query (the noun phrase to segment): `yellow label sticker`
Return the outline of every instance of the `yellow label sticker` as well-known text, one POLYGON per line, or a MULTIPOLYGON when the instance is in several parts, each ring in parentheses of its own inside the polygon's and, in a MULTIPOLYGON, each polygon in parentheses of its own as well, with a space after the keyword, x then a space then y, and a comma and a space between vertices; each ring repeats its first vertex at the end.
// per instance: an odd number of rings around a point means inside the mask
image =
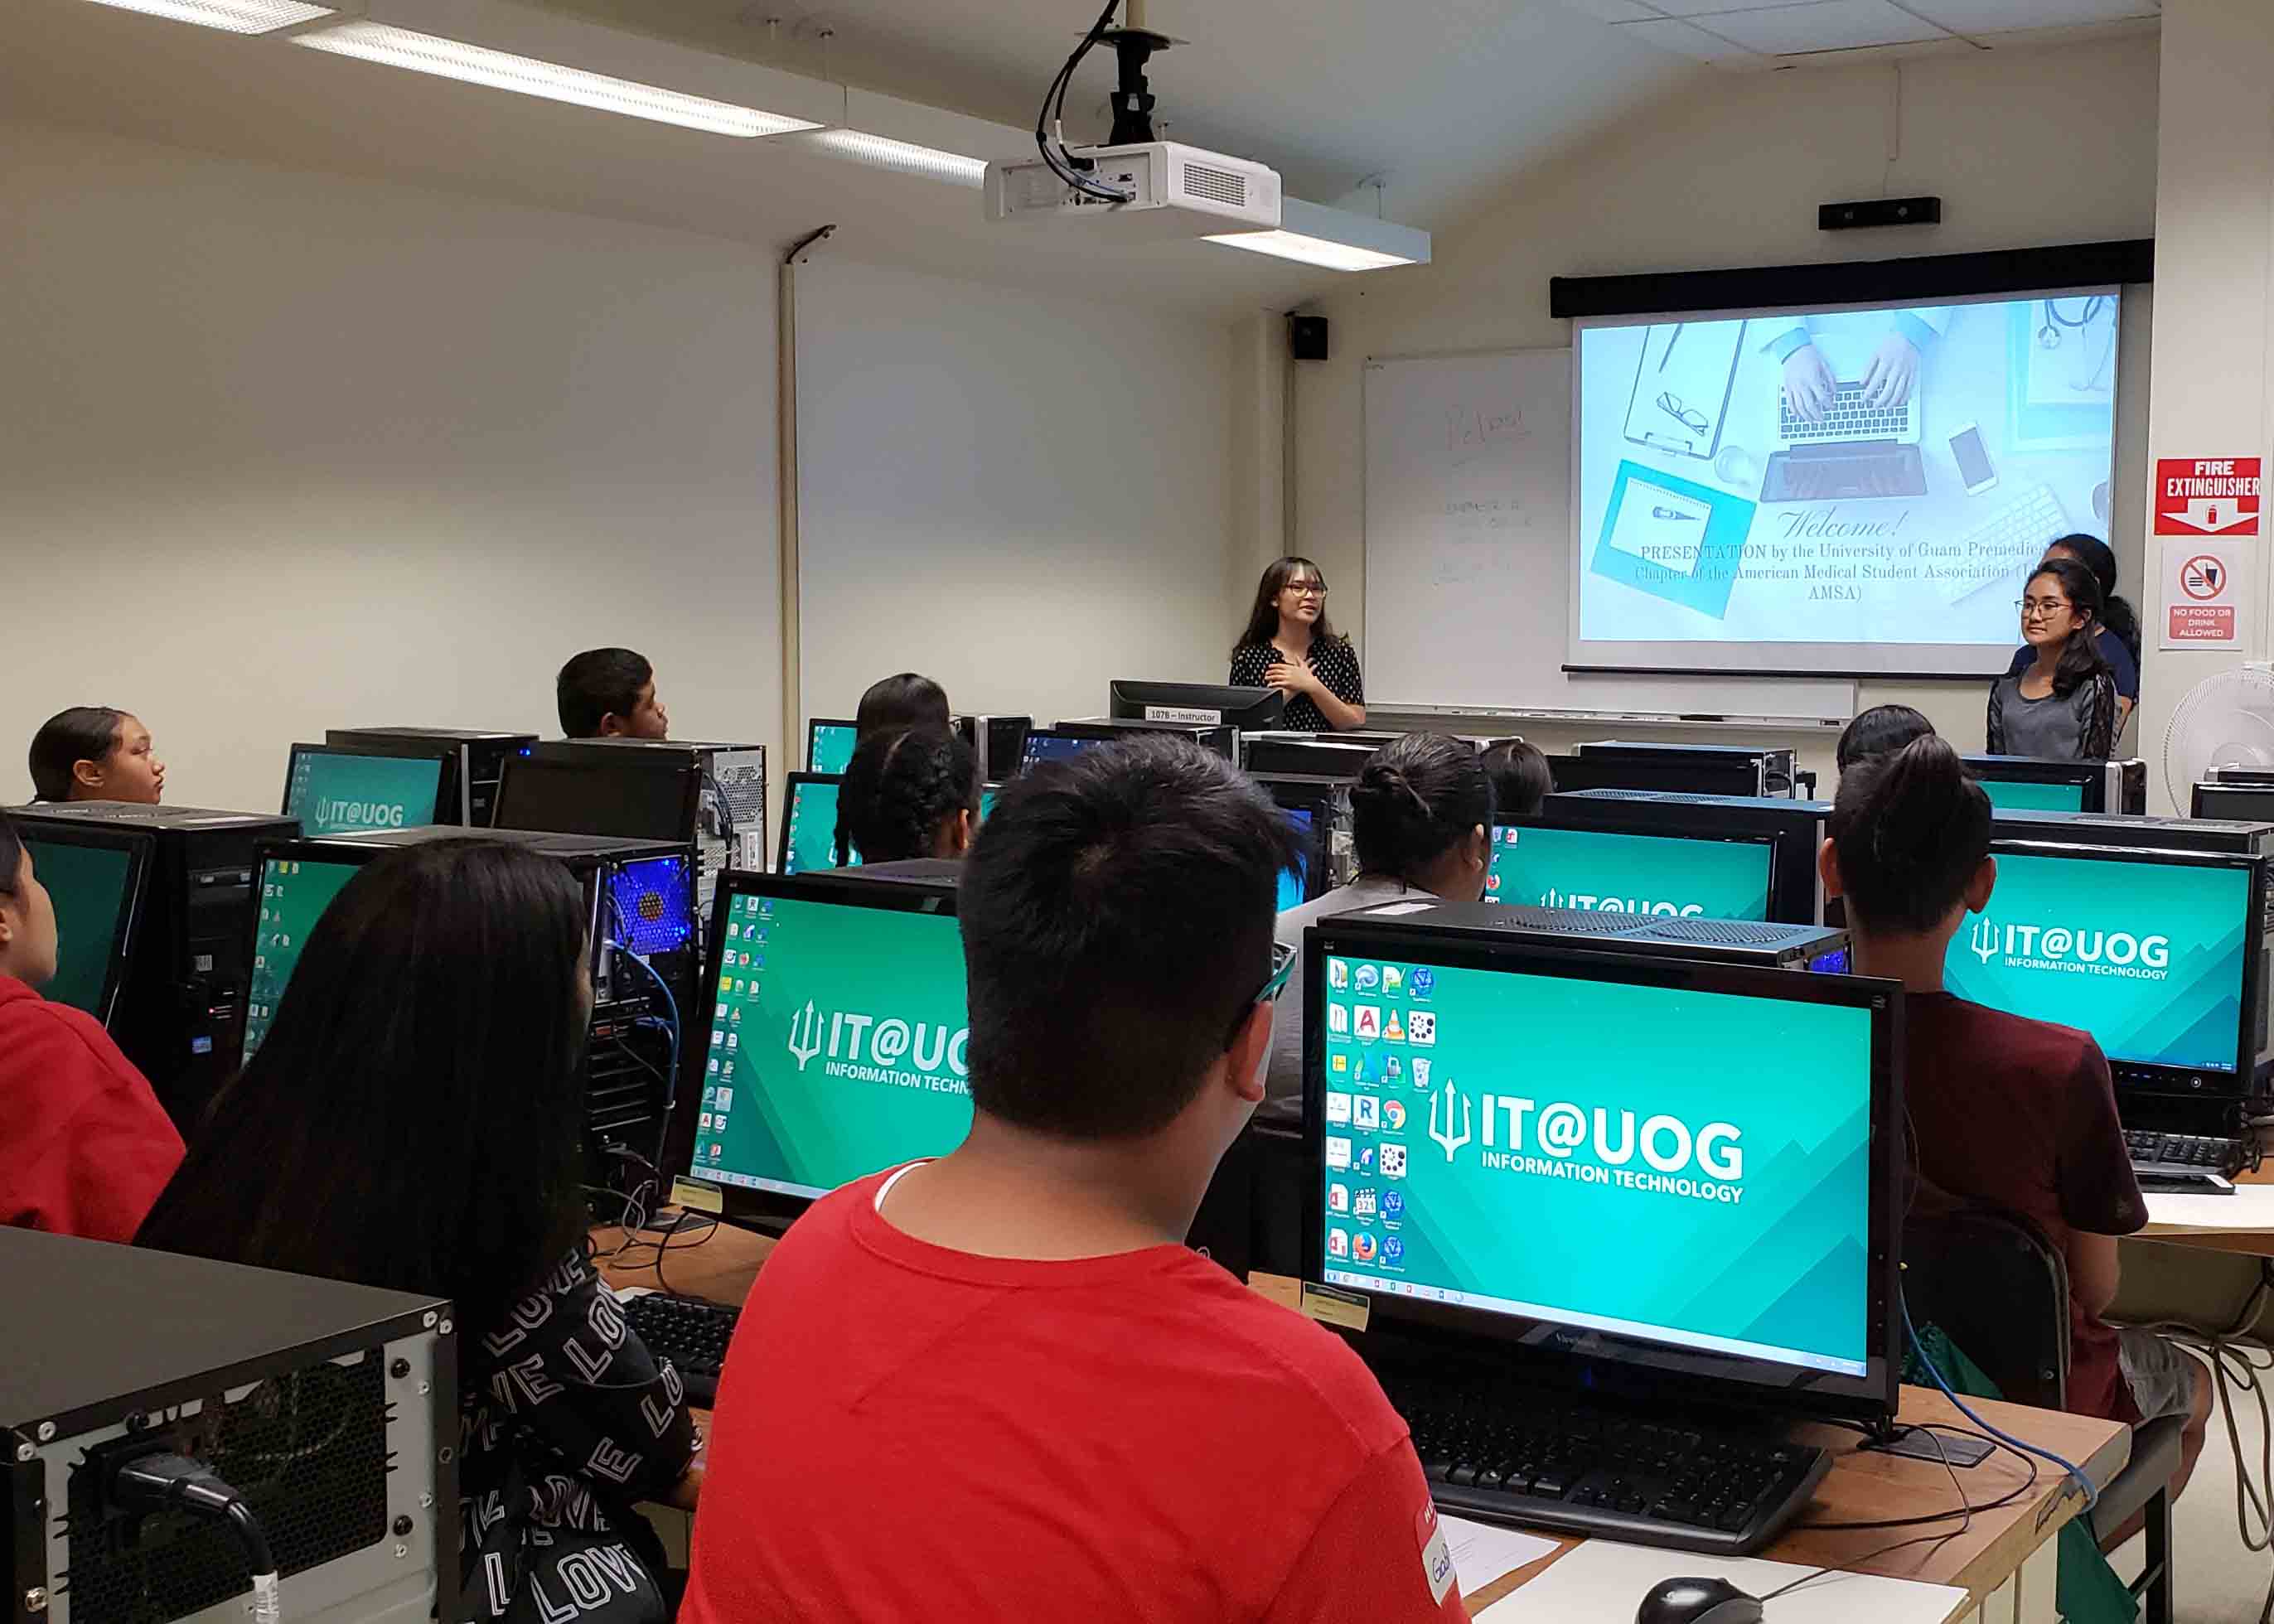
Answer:
POLYGON ((1361 1295, 1337 1290, 1306 1282, 1301 1286, 1300 1312, 1319 1322, 1359 1332, 1367 1330, 1370 1314, 1370 1299, 1361 1295))

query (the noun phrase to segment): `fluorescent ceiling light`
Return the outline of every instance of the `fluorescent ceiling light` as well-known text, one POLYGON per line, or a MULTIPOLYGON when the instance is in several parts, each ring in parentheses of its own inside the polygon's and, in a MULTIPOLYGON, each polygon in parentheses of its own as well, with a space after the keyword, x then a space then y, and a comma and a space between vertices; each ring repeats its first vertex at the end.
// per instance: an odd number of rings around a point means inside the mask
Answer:
POLYGON ((817 147, 832 155, 892 172, 936 180, 975 190, 983 188, 987 164, 985 160, 854 130, 831 128, 796 136, 795 146, 817 147))
POLYGON ((1283 202, 1281 228, 1275 230, 1240 232, 1207 236, 1206 241, 1342 271, 1354 272, 1429 262, 1432 239, 1427 232, 1372 217, 1287 198, 1283 202))
POLYGON ((815 123, 371 21, 353 21, 334 27, 292 36, 292 43, 335 54, 591 108, 739 138, 751 138, 817 128, 815 123))
POLYGON ((170 19, 222 29, 241 34, 260 34, 333 14, 335 8, 296 0, 97 0, 98 4, 170 19))

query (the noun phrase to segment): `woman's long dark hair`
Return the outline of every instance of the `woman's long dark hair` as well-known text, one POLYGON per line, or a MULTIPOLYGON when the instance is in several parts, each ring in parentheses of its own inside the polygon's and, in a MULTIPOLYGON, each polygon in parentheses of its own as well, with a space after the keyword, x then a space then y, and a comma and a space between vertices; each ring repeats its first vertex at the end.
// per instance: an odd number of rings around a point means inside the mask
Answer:
POLYGON ((840 867, 850 862, 855 850, 869 863, 929 857, 941 823, 959 812, 978 809, 980 788, 974 751, 957 733, 937 727, 919 727, 869 736, 855 748, 840 787, 835 842, 836 861, 840 867))
POLYGON ((583 891, 561 863, 501 841, 449 838, 392 851, 363 867, 312 927, 265 1044, 220 1097, 136 1238, 146 1247, 451 1297, 468 1333, 493 1329, 573 1244, 581 1229, 581 1058, 590 1012, 579 973, 588 940, 583 891))
POLYGON ((2106 660, 2097 646, 2096 633, 2102 620, 2103 601, 2097 580, 2089 568, 2073 560, 2045 560, 2032 573, 2024 593, 2038 580, 2050 575, 2059 583, 2076 618, 2082 623, 2067 639, 2053 673, 2053 692, 2066 699, 2081 685, 2108 670, 2106 660))
MULTIPOLYGON (((1269 643, 1275 638, 1280 624, 1276 600, 1289 580, 1299 571, 1305 571, 1325 585, 1323 572, 1311 559, 1291 554, 1275 560, 1263 570, 1247 625, 1234 649, 1259 643, 1269 643)), ((1329 640, 1342 641, 1330 624, 1322 598, 1320 616, 1314 628, 1314 643, 1329 640)))
POLYGON ((1480 825, 1489 831, 1495 822, 1495 787, 1477 749, 1462 740, 1445 734, 1415 733, 1398 738, 1369 758, 1350 793, 1354 850, 1362 873, 1413 883, 1416 876, 1480 825))
POLYGON ((1963 898, 1968 884, 1989 854, 1992 827, 1991 801, 1948 741, 1930 733, 1891 754, 1865 756, 1843 771, 1828 828, 1850 917, 1869 932, 1921 935, 1938 929, 1963 898))
POLYGON ((2142 643, 2142 628, 2135 610, 2127 600, 2117 595, 2119 575, 2117 557, 2106 543, 2086 533, 2073 533, 2056 539, 2047 550, 2057 548, 2071 553, 2092 572, 2103 599, 2102 620, 2132 656, 2136 665, 2141 656, 2142 643))

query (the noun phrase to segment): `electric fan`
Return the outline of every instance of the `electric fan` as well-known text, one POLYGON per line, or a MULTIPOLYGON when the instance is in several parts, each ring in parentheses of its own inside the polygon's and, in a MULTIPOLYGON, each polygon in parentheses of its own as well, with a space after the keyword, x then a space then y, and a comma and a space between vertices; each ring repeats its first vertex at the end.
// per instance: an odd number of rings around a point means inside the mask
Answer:
POLYGON ((2195 685, 2181 698, 2168 724, 2164 751, 2165 787, 2178 816, 2188 816, 2191 786, 2207 779, 2214 768, 2245 767, 2274 771, 2274 667, 2253 664, 2218 673, 2195 685))

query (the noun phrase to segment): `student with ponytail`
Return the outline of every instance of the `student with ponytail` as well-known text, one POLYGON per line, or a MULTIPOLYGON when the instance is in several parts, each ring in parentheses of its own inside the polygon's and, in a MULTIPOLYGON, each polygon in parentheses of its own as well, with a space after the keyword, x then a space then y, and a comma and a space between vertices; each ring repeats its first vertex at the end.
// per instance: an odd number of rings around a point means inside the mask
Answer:
POLYGON ((1995 681, 1988 704, 1987 749, 1992 754, 2064 760, 2106 761, 2112 753, 2119 719, 2119 695, 2113 674, 2096 640, 2105 611, 2101 588, 2091 569, 2070 558, 2047 558, 2029 577, 2020 602, 2022 635, 2034 652, 2034 661, 2018 674, 2010 673, 1995 681))
POLYGON ((835 857, 841 866, 852 861, 855 852, 867 863, 926 858, 960 859, 970 845, 977 820, 980 787, 974 753, 960 736, 942 727, 928 726, 870 734, 861 741, 848 763, 840 793, 835 857))
POLYGON ((1299 954, 1279 1008, 1268 1078, 1267 1114, 1283 1116, 1300 1110, 1304 1023, 1303 931, 1319 920, 1417 891, 1457 901, 1480 901, 1484 893, 1495 807, 1494 784, 1474 747, 1455 737, 1427 733, 1404 736, 1373 755, 1350 793, 1359 875, 1351 883, 1278 915, 1276 938, 1299 954))
POLYGON ((1990 802, 1946 741, 1929 734, 1893 753, 1856 761, 1843 773, 1819 861, 1827 895, 1844 898, 1860 973, 1900 981, 1905 989, 1905 1092, 1920 1183, 1914 1210, 1986 1205, 2028 1220, 2067 1259, 2073 1354, 2067 1402, 2073 1412, 2136 1424, 2166 1416, 2187 1417, 2178 1487, 2183 1486, 2203 1443, 2211 1394, 2205 1370, 2163 1338, 2105 1322, 2120 1279, 2116 1237, 2138 1231, 2148 1215, 2122 1138, 2108 1063, 2090 1034, 1973 1004, 1944 990, 1945 955, 1969 914, 1987 909, 1996 883, 1990 802))

